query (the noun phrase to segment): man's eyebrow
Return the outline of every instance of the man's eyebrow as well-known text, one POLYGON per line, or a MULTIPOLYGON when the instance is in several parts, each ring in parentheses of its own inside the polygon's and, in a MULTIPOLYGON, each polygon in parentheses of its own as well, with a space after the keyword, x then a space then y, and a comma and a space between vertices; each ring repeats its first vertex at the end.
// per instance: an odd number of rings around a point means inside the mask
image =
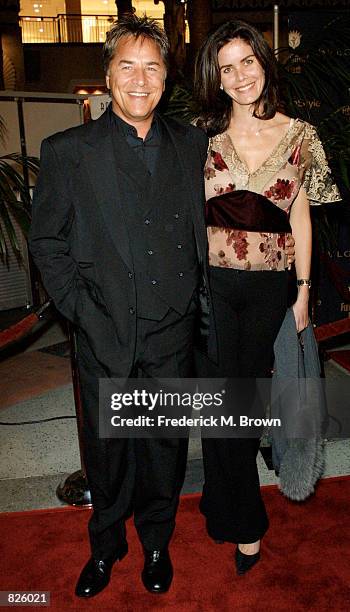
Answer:
MULTIPOLYGON (((240 63, 245 61, 246 60, 251 57, 255 57, 254 53, 253 53, 246 56, 240 60, 240 63)), ((220 70, 224 68, 230 67, 233 65, 231 64, 226 64, 228 65, 223 65, 219 67, 220 70)))
MULTIPOLYGON (((121 59, 120 61, 119 59, 119 64, 125 64, 132 65, 136 63, 136 62, 131 60, 121 59)), ((155 65, 159 66, 161 65, 158 61, 152 60, 144 63, 147 65, 155 65)))

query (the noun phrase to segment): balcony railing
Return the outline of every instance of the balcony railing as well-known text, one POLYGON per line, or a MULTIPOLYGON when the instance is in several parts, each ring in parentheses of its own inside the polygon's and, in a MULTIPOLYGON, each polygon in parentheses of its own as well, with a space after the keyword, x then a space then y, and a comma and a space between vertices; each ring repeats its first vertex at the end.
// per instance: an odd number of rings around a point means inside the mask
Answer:
POLYGON ((103 43, 105 40, 106 33, 111 27, 115 18, 110 15, 80 15, 60 14, 55 17, 47 17, 25 16, 20 17, 20 24, 22 31, 22 43, 103 43))

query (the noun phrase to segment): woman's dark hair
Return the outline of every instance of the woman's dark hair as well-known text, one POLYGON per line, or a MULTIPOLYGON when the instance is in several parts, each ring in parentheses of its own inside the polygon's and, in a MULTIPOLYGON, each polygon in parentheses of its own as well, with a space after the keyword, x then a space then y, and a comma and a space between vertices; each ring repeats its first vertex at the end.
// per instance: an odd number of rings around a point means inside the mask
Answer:
POLYGON ((127 13, 114 23, 112 27, 106 34, 106 40, 103 49, 103 65, 105 73, 107 74, 111 60, 113 59, 118 42, 124 37, 134 36, 135 38, 148 39, 156 43, 159 49, 166 68, 168 67, 169 44, 167 36, 165 32, 159 25, 157 21, 146 16, 139 17, 132 13, 127 13))
POLYGON ((200 118, 196 124, 206 130, 209 136, 224 132, 228 128, 232 112, 232 99, 220 88, 221 80, 218 58, 218 54, 221 48, 234 39, 239 38, 250 45, 265 74, 265 82, 263 90, 259 98, 254 104, 254 116, 264 120, 272 118, 276 113, 278 101, 277 74, 277 63, 273 52, 261 33, 245 21, 233 20, 220 25, 212 32, 202 46, 197 55, 195 67, 195 93, 200 109, 200 118))

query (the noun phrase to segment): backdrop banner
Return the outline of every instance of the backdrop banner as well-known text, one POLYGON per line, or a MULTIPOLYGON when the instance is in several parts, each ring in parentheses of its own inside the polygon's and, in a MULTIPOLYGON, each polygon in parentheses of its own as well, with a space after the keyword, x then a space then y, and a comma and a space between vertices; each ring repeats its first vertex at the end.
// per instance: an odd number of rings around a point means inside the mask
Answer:
MULTIPOLYGON (((307 61, 307 52, 318 48, 317 64, 321 67, 324 63, 325 54, 331 54, 336 62, 338 57, 343 63, 346 55, 350 56, 350 49, 348 45, 331 46, 327 45, 327 37, 336 35, 336 21, 328 32, 326 26, 341 17, 349 21, 349 12, 315 9, 309 12, 290 12, 288 16, 289 39, 289 47, 295 54, 295 76, 298 80, 301 89, 307 93, 305 97, 293 98, 300 116, 317 127, 338 108, 344 119, 350 120, 349 94, 346 87, 340 88, 333 85, 332 75, 324 74, 322 95, 317 96, 317 91, 306 84, 304 67, 307 61)), ((321 245, 314 244, 313 269, 315 273, 316 297, 314 312, 314 324, 320 325, 350 316, 350 229, 349 214, 345 214, 345 207, 350 207, 349 192, 338 178, 339 172, 336 167, 335 175, 344 199, 341 204, 327 204, 327 213, 339 220, 336 241, 336 248, 322 254, 321 245)), ((320 219, 320 211, 313 210, 313 220, 320 219)), ((330 158, 330 165, 336 164, 338 160, 330 158)), ((330 157, 333 152, 329 149, 330 157)))

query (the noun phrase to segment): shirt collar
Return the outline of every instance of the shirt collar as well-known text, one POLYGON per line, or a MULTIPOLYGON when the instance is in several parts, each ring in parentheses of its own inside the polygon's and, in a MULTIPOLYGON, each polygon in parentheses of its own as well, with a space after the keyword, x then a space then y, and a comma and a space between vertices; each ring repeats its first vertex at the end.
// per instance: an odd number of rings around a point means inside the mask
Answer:
MULTIPOLYGON (((110 117, 112 122, 117 128, 124 137, 131 136, 135 138, 138 138, 137 132, 136 128, 125 121, 114 112, 112 108, 112 102, 109 106, 110 113, 110 117)), ((155 112, 152 122, 151 127, 144 140, 147 141, 156 136, 159 136, 160 132, 159 119, 155 112)))

